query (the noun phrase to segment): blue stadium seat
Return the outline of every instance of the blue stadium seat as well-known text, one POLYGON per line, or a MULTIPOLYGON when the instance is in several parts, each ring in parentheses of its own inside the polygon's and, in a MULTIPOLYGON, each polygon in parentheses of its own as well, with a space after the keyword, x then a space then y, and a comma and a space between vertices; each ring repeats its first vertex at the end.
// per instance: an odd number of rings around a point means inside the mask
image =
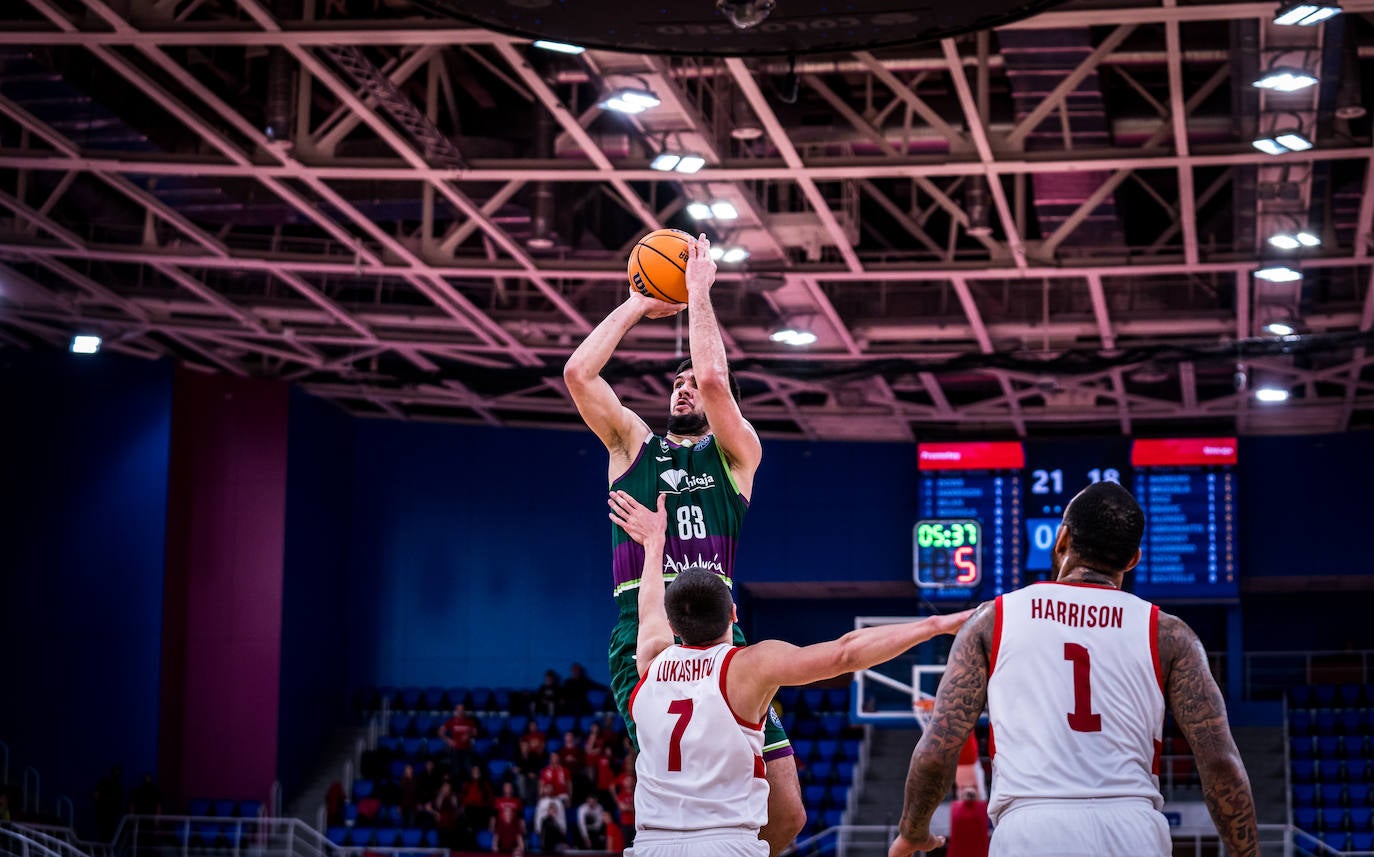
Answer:
POLYGON ((477 832, 477 844, 480 851, 489 853, 492 849, 493 835, 490 830, 482 829, 477 832))
POLYGON ((1351 850, 1358 852, 1363 852, 1374 851, 1374 833, 1366 833, 1356 832, 1351 835, 1351 850))
POLYGON ((199 842, 207 846, 213 846, 220 832, 220 828, 218 824, 213 822, 195 822, 191 824, 191 842, 199 842))
POLYGON ((1348 850, 1346 846, 1348 837, 1344 832, 1326 832, 1321 835, 1322 842, 1332 851, 1339 853, 1348 850))
POLYGON ((1335 711, 1329 710, 1318 710, 1315 715, 1314 720, 1315 731, 1319 735, 1331 735, 1336 733, 1337 729, 1337 715, 1335 711))
POLYGON ((834 760, 839 754, 839 741, 831 739, 817 741, 816 750, 819 757, 826 760, 834 760))
POLYGON ((439 711, 447 709, 451 710, 452 706, 445 704, 448 702, 446 694, 443 688, 431 686, 424 689, 422 693, 422 700, 424 708, 431 711, 439 711))
POLYGON ((435 829, 425 830, 424 837, 424 841, 425 845, 431 848, 437 847, 439 843, 438 833, 435 829))
POLYGON ((496 688, 491 692, 490 704, 493 710, 503 712, 509 712, 511 708, 511 690, 504 688, 496 688))
POLYGON ((610 710, 612 706, 608 706, 608 691, 595 688, 588 691, 587 696, 588 703, 592 710, 600 712, 610 710))
POLYGON ((1310 735, 1313 727, 1313 718, 1310 712, 1304 709, 1290 709, 1289 718, 1290 735, 1296 737, 1310 735))
POLYGON ((234 816, 236 808, 236 802, 232 800, 217 799, 213 803, 213 815, 220 818, 230 818, 234 816))
POLYGON ((780 688, 775 698, 786 710, 795 707, 797 701, 800 697, 800 689, 796 687, 791 686, 780 688))
POLYGON ((1290 707, 1307 708, 1312 704, 1312 690, 1310 686, 1297 686, 1289 690, 1290 707))
POLYGON ((499 782, 512 767, 512 763, 508 760, 494 759, 488 762, 488 768, 489 774, 493 782, 499 782))
POLYGON ((403 741, 402 737, 394 735, 389 735, 385 736, 380 736, 377 741, 377 748, 383 750, 390 752, 397 752, 401 750, 403 741))
POLYGON ((1315 832, 1318 828, 1320 818, 1318 810, 1312 807, 1309 806, 1305 807, 1295 807, 1293 812, 1294 820, 1294 825, 1298 828, 1310 832, 1315 832))
POLYGON ((337 826, 328 828, 326 834, 326 838, 334 844, 340 846, 344 845, 347 840, 350 829, 346 827, 337 826))
POLYGON ((548 715, 535 715, 536 723, 540 731, 548 737, 552 737, 550 734, 550 729, 553 723, 553 718, 548 715))
POLYGON ((1338 705, 1348 708, 1356 708, 1365 705, 1367 701, 1364 697, 1363 688, 1360 684, 1352 683, 1346 683, 1338 686, 1336 696, 1338 705))
MULTIPOLYGON (((479 738, 473 743, 473 748, 475 752, 479 757, 484 758, 490 756, 496 743, 494 739, 490 738, 479 738)), ((561 746, 561 742, 557 742, 557 746, 561 746)), ((552 747, 554 742, 549 742, 552 747)))
POLYGON ((843 713, 828 713, 821 716, 822 730, 825 735, 830 738, 838 739, 844 730, 848 725, 848 715, 843 713))
POLYGON ((835 779, 841 783, 850 783, 853 781, 854 763, 849 761, 837 762, 835 768, 835 779))
POLYGON ((1323 807, 1338 807, 1342 805, 1343 801, 1344 786, 1339 783, 1324 783, 1319 786, 1320 802, 1323 807))
POLYGON ((413 723, 413 734, 422 738, 428 738, 436 736, 440 726, 445 722, 446 718, 425 713, 420 713, 415 716, 413 723))
POLYGON ((345 822, 349 825, 356 823, 358 816, 358 809, 356 804, 349 802, 344 805, 343 812, 345 822))
POLYGON ((1350 783, 1347 788, 1347 795, 1349 803, 1352 807, 1360 807, 1370 805, 1370 800, 1371 786, 1368 782, 1356 783, 1350 783))
POLYGON ((1307 784, 1295 784, 1293 787, 1293 803, 1295 807, 1313 807, 1317 805, 1317 790, 1315 785, 1307 784))
POLYGON ((791 742, 795 755, 799 758, 805 760, 811 759, 815 753, 815 742, 811 740, 793 738, 791 742))
POLYGON ((507 726, 511 733, 517 737, 517 738, 525 733, 528 727, 529 717, 525 715, 511 715, 507 720, 507 726))
POLYGON ((831 806, 842 808, 846 806, 849 789, 848 784, 835 785, 830 787, 828 795, 828 800, 831 806))
POLYGON ((810 739, 814 740, 821 737, 820 721, 816 718, 807 716, 797 718, 793 725, 787 726, 785 728, 789 736, 810 739))
POLYGON ((826 810, 823 814, 823 823, 826 828, 836 827, 843 823, 843 809, 826 810))
POLYGON ((411 715, 404 713, 393 713, 390 717, 388 724, 388 731, 390 735, 404 737, 410 733, 412 727, 413 719, 411 715))
POLYGON ((1313 697, 1315 705, 1319 707, 1333 707, 1336 703, 1337 686, 1328 684, 1322 684, 1313 686, 1313 697))
POLYGON ((576 731, 582 735, 588 734, 592 725, 599 723, 601 718, 594 715, 589 714, 581 716, 578 720, 576 731))
POLYGON ((369 797, 373 794, 375 787, 374 781, 367 779, 358 779, 354 781, 351 798, 355 801, 361 798, 369 797))
POLYGON ((381 807, 377 815, 377 822, 382 825, 387 825, 393 827, 398 827, 402 825, 403 821, 401 810, 399 805, 390 805, 381 807))
POLYGON ((471 689, 472 707, 474 711, 489 711, 493 710, 492 688, 487 687, 480 687, 471 689))
POLYGON ((211 800, 200 798, 189 799, 187 806, 187 814, 190 816, 202 817, 211 815, 211 800))
POLYGON ((404 759, 395 759, 391 761, 388 769, 392 779, 399 779, 403 777, 405 767, 411 763, 404 759))
POLYGON ((428 744, 427 739, 416 737, 410 737, 403 740, 402 751, 405 757, 412 759, 422 756, 427 752, 428 744))
POLYGON ((399 695, 399 703, 398 708, 408 711, 414 711, 423 708, 423 695, 421 689, 417 688, 403 688, 399 695))
POLYGON ((575 731, 577 724, 577 718, 570 715, 561 715, 554 718, 554 725, 557 735, 560 739, 566 732, 575 731))
POLYGON ((1316 777, 1316 764, 1313 760, 1307 759, 1294 759, 1291 764, 1292 770, 1292 779, 1295 784, 1305 784, 1312 783, 1316 777))
POLYGON ((241 818, 254 819, 260 817, 263 813, 263 802, 254 800, 246 800, 238 802, 236 815, 241 818))
POLYGON ((850 705, 850 692, 848 687, 829 689, 826 694, 826 705, 829 710, 833 711, 848 712, 850 705))
POLYGON ((1347 825, 1350 830, 1360 832, 1371 830, 1371 817, 1374 812, 1369 806, 1353 806, 1346 811, 1346 817, 1347 825))
POLYGON ((1351 735, 1344 737, 1343 742, 1344 747, 1343 752, 1344 758, 1348 761, 1359 761, 1370 756, 1367 747, 1366 739, 1362 736, 1351 735))
POLYGON ((1341 750, 1341 740, 1338 736, 1324 735, 1319 735, 1316 740, 1317 742, 1317 757, 1323 759, 1337 759, 1342 755, 1341 750))
POLYGON ((506 717, 499 715, 489 715, 479 718, 479 726, 482 734, 491 738, 497 738, 506 728, 506 717))
POLYGON ((1353 736, 1362 734, 1362 726, 1365 720, 1362 711, 1350 709, 1339 712, 1336 718, 1336 729, 1347 736, 1353 736))
POLYGON ((375 844, 380 847, 396 847, 399 841, 401 832, 393 828, 383 828, 376 830, 374 836, 375 844))
POLYGON ((396 709, 398 698, 398 690, 393 687, 385 686, 380 687, 376 690, 377 700, 377 707, 381 708, 384 701, 392 709, 396 709))
POLYGON ((808 808, 814 807, 818 808, 824 803, 827 792, 827 787, 823 785, 811 785, 803 787, 803 796, 804 802, 808 808))
POLYGON ((825 701, 825 691, 821 689, 809 688, 801 691, 801 701, 803 706, 813 713, 817 713, 823 708, 825 701))
POLYGON ((220 839, 227 843, 230 848, 237 848, 242 840, 244 831, 241 824, 221 824, 220 835, 220 839))
POLYGON ((415 848, 421 846, 423 838, 424 831, 417 828, 405 828, 400 831, 400 847, 415 848))
POLYGON ((823 784, 827 782, 833 774, 834 770, 832 762, 822 759, 818 759, 810 764, 809 769, 814 783, 823 784))
POLYGON ((470 705, 468 690, 462 687, 452 687, 447 689, 446 694, 449 703, 448 705, 449 711, 458 704, 470 705))
POLYGON ((1312 758, 1312 751, 1313 741, 1310 737, 1290 738, 1290 757, 1296 759, 1305 759, 1312 758))
POLYGON ((850 761, 857 761, 859 754, 861 739, 844 739, 841 743, 843 759, 850 761))

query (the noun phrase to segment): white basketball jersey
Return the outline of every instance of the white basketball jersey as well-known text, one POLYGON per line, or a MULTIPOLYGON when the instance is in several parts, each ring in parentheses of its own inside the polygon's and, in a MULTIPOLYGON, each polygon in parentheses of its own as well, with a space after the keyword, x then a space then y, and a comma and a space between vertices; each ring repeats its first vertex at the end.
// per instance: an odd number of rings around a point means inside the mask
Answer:
POLYGON ((636 727, 640 748, 636 763, 635 816, 638 829, 689 831, 732 827, 756 830, 766 822, 769 791, 762 756, 764 722, 748 723, 738 718, 729 707, 725 688, 727 668, 738 649, 725 642, 711 647, 672 646, 662 652, 643 675, 629 699, 629 713, 636 727))
POLYGON ((1163 804, 1157 779, 1165 705, 1162 674, 1158 659, 1158 608, 1130 594, 1106 586, 1044 582, 996 598, 994 639, 990 653, 988 695, 994 754, 989 815, 994 821, 1018 800, 1139 797, 1150 799, 1158 810, 1163 804))

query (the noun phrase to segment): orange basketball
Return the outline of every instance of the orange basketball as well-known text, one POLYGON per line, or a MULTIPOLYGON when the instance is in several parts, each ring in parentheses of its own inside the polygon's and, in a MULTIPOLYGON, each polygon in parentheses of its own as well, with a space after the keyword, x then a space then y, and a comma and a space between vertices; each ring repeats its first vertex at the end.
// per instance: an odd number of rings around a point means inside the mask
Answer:
POLYGON ((685 304, 688 298, 685 277, 685 269, 688 258, 688 233, 675 229, 658 229, 641 238, 630 253, 627 269, 627 273, 631 288, 649 297, 671 303, 685 304))

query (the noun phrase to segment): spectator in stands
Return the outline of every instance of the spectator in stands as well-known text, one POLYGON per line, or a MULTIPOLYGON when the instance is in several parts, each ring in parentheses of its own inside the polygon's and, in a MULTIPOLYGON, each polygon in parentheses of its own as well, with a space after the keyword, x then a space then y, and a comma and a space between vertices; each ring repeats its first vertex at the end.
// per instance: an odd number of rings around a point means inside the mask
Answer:
POLYGON ((522 749, 527 746, 541 761, 547 751, 547 744, 545 735, 539 727, 538 721, 532 718, 527 723, 525 731, 520 737, 520 745, 522 749))
POLYGON ((568 771, 571 775, 576 776, 581 775, 586 764, 586 753, 578 743, 575 734, 570 731, 564 734, 562 747, 557 750, 560 762, 568 771))
POLYGON ((524 850, 524 821, 518 811, 508 804, 491 820, 489 828, 492 834, 492 852, 522 854, 524 850))
POLYGON ((558 715, 561 702, 561 689, 557 673, 552 670, 547 670, 542 685, 534 692, 531 703, 531 713, 553 716, 558 715))
POLYGON ((559 753, 550 753, 549 763, 540 773, 540 792, 543 796, 545 787, 550 788, 550 795, 563 801, 565 809, 569 804, 571 799, 571 779, 567 770, 561 763, 559 753))
POLYGON ((562 695, 566 713, 580 715, 591 713, 591 707, 588 700, 589 690, 606 688, 588 677, 583 666, 579 663, 572 663, 569 678, 562 683, 562 695))
POLYGON ((125 806, 125 801, 121 766, 117 765, 111 767, 110 774, 98 781, 93 795, 95 806, 95 816, 99 839, 105 842, 111 841, 125 806))
POLYGON ((9 798, 6 792, 0 790, 0 822, 8 822, 12 821, 12 816, 9 805, 9 798))
POLYGON ((413 765, 405 764, 401 778, 397 781, 397 802, 401 812, 404 825, 408 827, 414 826, 417 812, 421 803, 421 794, 420 781, 416 778, 413 765))
POLYGON ((499 816, 504 808, 513 807, 517 815, 523 816, 524 802, 516 793, 514 784, 509 781, 502 782, 501 794, 494 799, 492 806, 494 814, 499 816))
POLYGON ((342 782, 335 780, 329 786, 325 795, 326 818, 328 826, 340 826, 344 824, 343 809, 348 800, 342 782))
POLYGON ((142 782, 131 790, 129 808, 130 813, 138 815, 160 815, 162 811, 160 796, 160 792, 151 772, 145 772, 142 782))
POLYGON ((619 826, 626 846, 633 846, 635 830, 634 799, 635 777, 632 768, 627 768, 626 772, 617 778, 611 789, 612 798, 617 808, 619 826))
POLYGON ((438 728, 438 735, 449 748, 449 770, 455 778, 472 766, 475 760, 473 752, 473 742, 477 735, 478 722, 466 713, 464 704, 459 703, 454 708, 453 715, 438 728))
POLYGON ((564 802, 553 795, 549 785, 541 786, 541 795, 536 809, 534 826, 539 835, 542 853, 547 854, 559 853, 565 850, 568 843, 566 824, 566 806, 564 802))
POLYGON ((959 798, 950 805, 950 831, 946 853, 947 857, 988 857, 990 842, 987 801, 980 798, 976 787, 969 786, 960 789, 959 798))
POLYGON ((594 794, 589 794, 577 810, 577 822, 580 839, 580 846, 588 850, 600 850, 605 848, 607 819, 604 809, 594 794))
POLYGON ((432 801, 439 791, 443 783, 447 778, 438 768, 434 759, 430 758, 426 760, 423 771, 417 776, 419 787, 419 803, 424 804, 432 801))
POLYGON ((471 832, 487 828, 491 819, 493 803, 493 791, 484 769, 478 765, 472 765, 467 779, 460 790, 459 801, 463 813, 465 825, 471 832))
POLYGON ((461 810, 457 796, 454 792, 450 781, 445 778, 433 799, 421 809, 431 817, 432 822, 438 833, 440 845, 451 850, 459 847, 459 823, 461 810))

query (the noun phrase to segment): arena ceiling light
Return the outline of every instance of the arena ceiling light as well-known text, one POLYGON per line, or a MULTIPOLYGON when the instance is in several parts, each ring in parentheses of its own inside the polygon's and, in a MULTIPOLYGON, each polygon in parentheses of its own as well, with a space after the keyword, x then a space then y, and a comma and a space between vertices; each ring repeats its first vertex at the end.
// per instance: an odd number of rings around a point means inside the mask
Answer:
POLYGON ((1302 2, 1302 0, 1288 0, 1280 4, 1273 20, 1274 24, 1284 26, 1314 26, 1343 12, 1338 2, 1319 3, 1315 2, 1302 2))
POLYGON ((713 246, 710 251, 711 258, 715 261, 722 262, 726 264, 738 264, 748 259, 750 255, 749 251, 742 247, 728 247, 713 246))
POLYGON ((77 335, 73 337, 70 346, 70 352, 78 354, 94 354, 98 352, 102 343, 101 337, 93 335, 77 335))
POLYGON ((686 207, 687 214, 694 220, 698 221, 712 219, 712 210, 709 204, 702 202, 691 202, 686 207))
POLYGON ((1277 249, 1288 251, 1304 248, 1313 248, 1321 245, 1321 239, 1315 234, 1306 230, 1301 230, 1296 232, 1280 232, 1270 236, 1267 240, 1269 244, 1277 249))
POLYGON ((1286 129, 1269 136, 1256 138, 1252 142, 1253 147, 1267 154, 1276 155, 1309 150, 1315 145, 1300 131, 1295 129, 1286 129))
POLYGON ((669 151, 665 150, 654 157, 650 164, 650 168, 658 171, 671 172, 677 172, 685 174, 693 174, 699 171, 705 164, 705 158, 698 154, 669 151))
POLYGON ((1318 79, 1313 75, 1305 70, 1296 67, 1280 66, 1270 70, 1252 83, 1254 87, 1267 90, 1284 93, 1296 92, 1312 86, 1318 83, 1318 79))
POLYGON ((532 43, 534 47, 549 51, 571 55, 579 55, 585 52, 586 48, 576 45, 562 42, 540 39, 532 43))
POLYGON ((769 337, 772 342, 783 344, 795 347, 802 347, 814 344, 817 340, 817 335, 812 331, 789 326, 785 326, 771 332, 769 337))
POLYGON ((646 89, 623 88, 614 91, 607 98, 600 102, 598 106, 604 109, 631 115, 638 114, 661 104, 661 100, 651 91, 646 89))
POLYGON ((1256 400, 1262 403, 1281 403, 1287 401, 1290 396, 1289 390, 1283 388, 1271 386, 1263 386, 1256 389, 1254 395, 1256 400))
POLYGON ((712 216, 718 220, 734 220, 738 218, 738 212, 735 206, 727 200, 718 200, 710 203, 710 211, 712 216))
POLYGON ((1274 283, 1283 283, 1292 282, 1302 279, 1302 274, 1298 271, 1285 265, 1277 265, 1263 268, 1253 273, 1257 279, 1274 283))
POLYGON ((1295 334, 1296 330, 1294 326, 1288 322, 1275 320, 1266 324, 1264 329, 1269 333, 1276 336, 1291 336, 1295 334))

